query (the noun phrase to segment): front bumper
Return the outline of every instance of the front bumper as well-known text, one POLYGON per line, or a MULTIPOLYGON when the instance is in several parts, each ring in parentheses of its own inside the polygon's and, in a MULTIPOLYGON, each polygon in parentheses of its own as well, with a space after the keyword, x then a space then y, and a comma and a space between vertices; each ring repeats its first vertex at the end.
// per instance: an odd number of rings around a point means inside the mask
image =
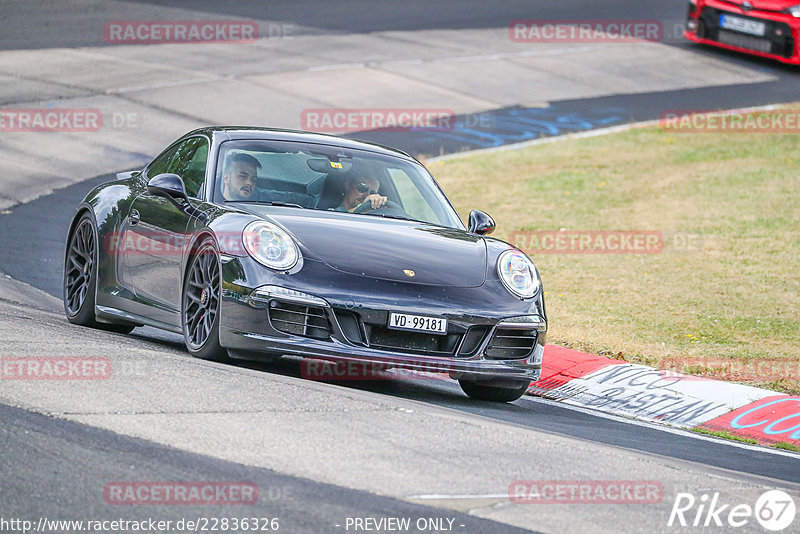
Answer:
POLYGON ((798 42, 800 38, 800 19, 784 13, 755 10, 745 12, 727 3, 712 0, 704 3, 700 9, 690 2, 686 29, 682 35, 691 41, 779 61, 788 64, 800 64, 800 52, 798 52, 798 42), (766 24, 766 29, 762 37, 720 27, 720 15, 730 15, 747 20, 766 24))
POLYGON ((416 285, 364 278, 335 271, 320 262, 307 261, 300 275, 283 275, 266 271, 248 258, 232 258, 223 264, 223 289, 220 326, 220 344, 232 351, 235 358, 258 359, 272 355, 289 355, 340 362, 351 362, 425 371, 445 372, 454 378, 482 380, 536 381, 540 376, 547 326, 542 297, 524 300, 514 298, 502 287, 493 288, 489 281, 479 288, 421 288, 416 285), (447 335, 406 333, 387 329, 389 311, 448 318, 447 335))

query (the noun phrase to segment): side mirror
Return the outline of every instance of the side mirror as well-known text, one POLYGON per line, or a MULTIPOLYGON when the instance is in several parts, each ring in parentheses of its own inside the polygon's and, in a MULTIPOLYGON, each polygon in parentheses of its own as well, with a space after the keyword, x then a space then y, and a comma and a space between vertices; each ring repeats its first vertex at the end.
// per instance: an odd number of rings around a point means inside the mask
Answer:
POLYGON ((175 174, 163 173, 155 176, 148 181, 147 190, 150 194, 166 197, 173 200, 182 199, 188 203, 188 196, 186 192, 185 185, 181 177, 175 174))
POLYGON ((495 221, 485 212, 478 210, 472 210, 469 215, 469 231, 476 234, 483 235, 487 235, 493 232, 496 227, 495 221))

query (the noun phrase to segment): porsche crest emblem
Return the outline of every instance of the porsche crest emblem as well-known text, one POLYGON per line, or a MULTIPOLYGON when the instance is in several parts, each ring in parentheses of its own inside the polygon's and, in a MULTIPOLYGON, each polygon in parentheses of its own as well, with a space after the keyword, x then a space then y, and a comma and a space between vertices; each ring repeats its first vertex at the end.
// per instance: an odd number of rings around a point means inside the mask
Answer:
POLYGON ((403 272, 403 273, 409 277, 414 277, 416 273, 412 270, 408 269, 404 269, 403 272))

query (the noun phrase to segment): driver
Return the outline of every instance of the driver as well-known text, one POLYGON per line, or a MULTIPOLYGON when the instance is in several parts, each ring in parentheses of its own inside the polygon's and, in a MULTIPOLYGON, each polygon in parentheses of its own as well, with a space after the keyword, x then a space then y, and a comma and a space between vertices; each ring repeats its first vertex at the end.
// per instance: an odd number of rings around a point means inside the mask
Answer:
POLYGON ((227 200, 231 201, 248 200, 252 198, 256 190, 257 169, 261 167, 261 163, 254 157, 250 155, 242 153, 236 153, 227 158, 223 181, 223 197, 227 200))
POLYGON ((368 177, 361 178, 353 177, 347 177, 344 184, 344 197, 341 203, 336 209, 336 211, 343 211, 352 212, 361 205, 370 202, 372 211, 385 205, 388 199, 384 196, 379 195, 378 191, 380 184, 376 178, 368 177))

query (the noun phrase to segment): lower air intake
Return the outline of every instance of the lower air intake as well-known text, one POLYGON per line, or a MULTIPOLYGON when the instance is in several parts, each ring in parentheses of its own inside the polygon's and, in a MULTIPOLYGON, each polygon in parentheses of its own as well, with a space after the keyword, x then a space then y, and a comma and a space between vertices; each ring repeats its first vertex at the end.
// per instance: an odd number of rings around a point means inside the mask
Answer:
POLYGON ((532 353, 536 344, 538 332, 534 329, 526 330, 499 327, 496 330, 489 343, 485 351, 485 357, 489 359, 505 360, 522 359, 527 358, 532 353))
POLYGON ((269 306, 269 318, 272 325, 276 330, 288 334, 319 339, 328 339, 330 335, 330 328, 324 308, 284 302, 272 300, 269 306))

